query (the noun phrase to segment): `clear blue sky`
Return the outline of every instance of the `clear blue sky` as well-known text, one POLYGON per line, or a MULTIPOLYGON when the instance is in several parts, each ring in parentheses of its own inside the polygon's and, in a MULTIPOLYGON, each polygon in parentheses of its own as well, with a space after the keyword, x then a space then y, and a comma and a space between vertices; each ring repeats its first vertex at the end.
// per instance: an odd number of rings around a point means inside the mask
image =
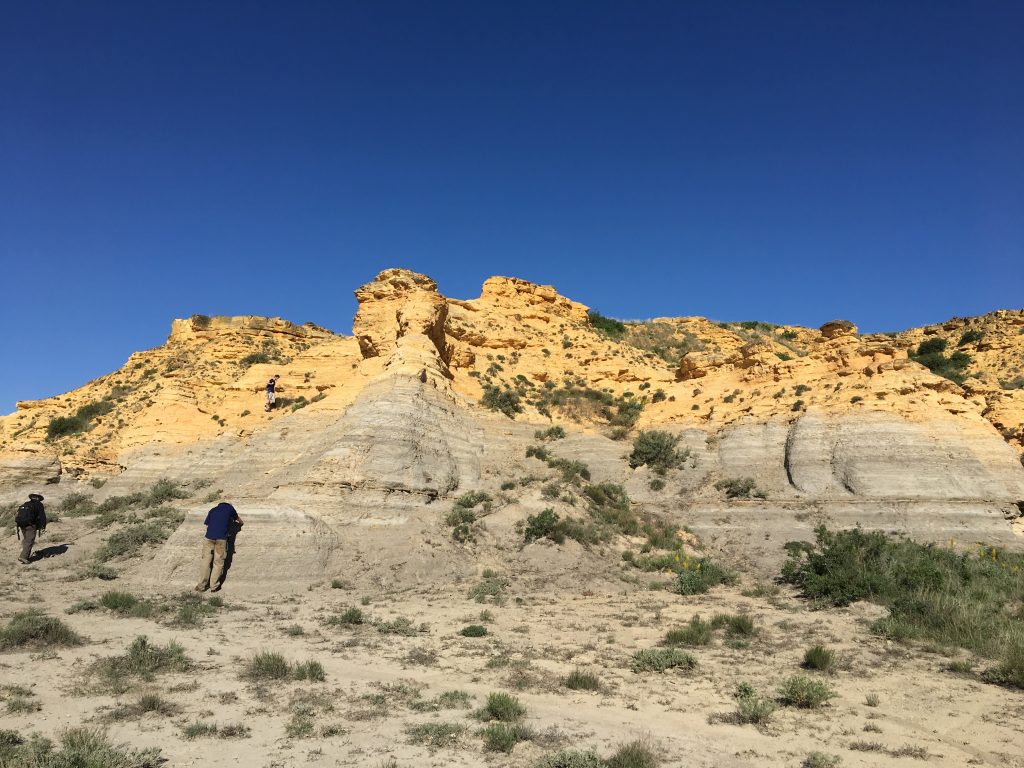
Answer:
POLYGON ((842 316, 869 330, 892 330, 1024 303, 1024 2, 997 1, 703 2, 480 2, 245 2, 0 0, 0 255, 3 267, 0 412, 12 411, 15 400, 52 396, 120 366, 131 352, 163 343, 172 319, 196 313, 277 315, 350 333, 355 288, 387 266, 405 266, 432 275, 447 295, 473 298, 487 275, 510 274, 545 283, 612 316, 700 315, 814 325, 842 316))

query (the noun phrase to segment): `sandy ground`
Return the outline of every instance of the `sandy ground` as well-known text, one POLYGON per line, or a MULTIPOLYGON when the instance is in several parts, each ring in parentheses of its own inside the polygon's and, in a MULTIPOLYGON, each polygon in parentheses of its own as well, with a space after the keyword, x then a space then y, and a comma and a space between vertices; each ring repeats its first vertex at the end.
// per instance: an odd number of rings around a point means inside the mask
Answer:
POLYGON ((622 742, 643 738, 654 744, 668 766, 797 766, 814 750, 842 756, 842 766, 1024 766, 1024 693, 990 686, 945 670, 951 657, 894 644, 870 634, 865 625, 880 613, 874 606, 856 605, 847 610, 813 611, 785 589, 772 597, 744 597, 739 586, 696 597, 633 588, 523 591, 512 572, 503 604, 480 604, 469 598, 464 584, 391 594, 317 585, 297 594, 259 594, 229 580, 221 594, 226 605, 195 628, 146 619, 122 618, 103 608, 66 614, 66 608, 114 589, 149 597, 130 575, 144 571, 146 558, 131 565, 117 581, 67 580, 98 540, 83 524, 73 521, 52 527, 43 545, 55 553, 28 566, 17 565, 14 537, 8 539, 0 575, 0 620, 33 606, 59 617, 88 640, 79 648, 0 653, 0 685, 30 687, 39 712, 0 713, 0 727, 54 736, 69 725, 105 725, 113 739, 139 746, 158 746, 171 766, 532 766, 540 757, 561 748, 592 749, 607 757, 622 742), (191 672, 160 675, 120 696, 87 694, 83 674, 93 660, 122 653, 137 635, 182 644, 195 665, 191 672), (758 629, 752 639, 730 640, 720 630, 711 645, 692 649, 699 665, 691 672, 633 673, 630 660, 635 651, 656 646, 669 628, 684 625, 693 614, 746 613, 758 629), (819 675, 839 694, 820 710, 780 707, 767 727, 732 724, 723 716, 736 710, 732 694, 738 682, 749 681, 763 694, 773 695, 782 680, 794 674, 819 675), (510 691, 521 699, 536 739, 518 744, 510 754, 486 752, 473 711, 494 691, 510 691), (267 649, 294 661, 316 660, 324 666, 326 681, 251 683, 240 676, 248 659, 267 649), (382 633, 373 625, 332 627, 322 619, 354 605, 375 620, 410 619, 419 629, 413 637, 382 633), (180 713, 108 722, 111 708, 153 691, 181 706, 180 713), (455 746, 433 749, 410 742, 408 725, 443 722, 460 723, 468 728, 455 746), (839 652, 839 670, 826 676, 799 668, 805 649, 819 642, 839 652), (183 728, 198 721, 247 725, 248 737, 184 739, 183 728), (454 689, 471 695, 472 707, 419 712, 417 704, 454 689), (563 678, 577 667, 597 674, 603 686, 597 693, 565 688, 563 678), (290 738, 285 728, 303 706, 313 725, 313 735, 290 738), (463 626, 486 624, 488 636, 468 639, 457 634, 463 626), (894 755, 905 747, 924 749, 927 756, 894 755), (878 695, 877 707, 866 704, 868 693, 878 695))

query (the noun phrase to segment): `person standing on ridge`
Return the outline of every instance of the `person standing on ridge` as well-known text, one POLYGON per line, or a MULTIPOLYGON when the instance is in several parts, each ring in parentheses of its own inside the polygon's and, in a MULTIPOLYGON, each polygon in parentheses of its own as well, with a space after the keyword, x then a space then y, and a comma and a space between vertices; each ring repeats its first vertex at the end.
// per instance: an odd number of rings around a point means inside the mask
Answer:
POLYGON ((227 541, 232 524, 242 525, 242 521, 233 506, 226 502, 221 502, 209 510, 204 523, 207 527, 205 539, 202 544, 202 563, 200 580, 194 590, 201 592, 210 589, 213 593, 220 590, 227 550, 227 541))
POLYGON ((266 383, 266 403, 265 410, 269 412, 273 408, 275 401, 275 393, 277 382, 281 375, 275 375, 266 383))
POLYGON ((47 523, 47 519, 43 502, 44 497, 40 494, 32 493, 27 501, 18 508, 15 521, 18 534, 22 541, 22 547, 19 562, 23 564, 29 564, 31 557, 31 552, 36 539, 45 530, 47 523))

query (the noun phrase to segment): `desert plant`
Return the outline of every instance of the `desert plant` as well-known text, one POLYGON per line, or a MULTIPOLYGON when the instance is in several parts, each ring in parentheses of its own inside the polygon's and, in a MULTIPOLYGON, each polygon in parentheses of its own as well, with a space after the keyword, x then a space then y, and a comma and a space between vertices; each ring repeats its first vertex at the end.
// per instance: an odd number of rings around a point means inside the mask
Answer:
POLYGON ((601 689, 601 683, 599 678, 596 674, 581 669, 574 669, 564 680, 565 687, 574 690, 581 690, 596 691, 601 689))
POLYGON ((243 676, 251 680, 278 680, 287 679, 292 676, 292 668, 288 661, 280 654, 272 652, 259 652, 247 664, 243 672, 243 676))
POLYGON ((692 617, 686 627, 672 629, 667 632, 665 638, 666 645, 698 646, 707 645, 712 641, 712 625, 701 618, 699 614, 692 617))
POLYGON ((634 653, 631 667, 634 672, 644 672, 649 671, 662 672, 669 669, 680 668, 684 670, 692 670, 697 666, 697 660, 690 654, 676 648, 656 648, 652 649, 643 649, 634 653))
POLYGON ((758 696, 755 689, 749 683, 743 682, 738 685, 734 695, 737 702, 737 709, 734 715, 736 721, 741 724, 765 725, 776 710, 776 704, 770 699, 758 696))
POLYGON ((103 729, 81 727, 65 730, 59 735, 60 749, 56 751, 51 741, 36 734, 26 740, 15 731, 0 731, 0 764, 7 768, 155 768, 164 763, 157 748, 136 750, 126 745, 113 744, 103 729))
POLYGON ((737 575, 729 569, 716 563, 709 557, 705 557, 695 560, 686 560, 676 579, 675 590, 680 594, 686 595, 701 594, 705 593, 713 587, 723 584, 730 585, 736 583, 737 575))
POLYGON ((825 672, 831 671, 835 664, 835 656, 834 652, 820 645, 816 645, 806 650, 804 655, 803 666, 808 669, 812 669, 825 672))
POLYGON ((841 758, 837 755, 830 755, 819 751, 815 751, 808 754, 801 764, 801 768, 835 768, 841 764, 841 758))
POLYGON ((591 326, 602 333, 610 337, 618 339, 622 337, 626 332, 626 325, 620 321, 606 317, 596 310, 590 309, 587 314, 591 326))
POLYGON ((766 494, 758 488, 753 478, 745 477, 743 478, 734 478, 719 480, 715 485, 716 490, 724 490, 727 498, 766 498, 766 494))
POLYGON ((606 768, 655 768, 662 761, 652 745, 644 741, 637 740, 619 746, 615 752, 605 761, 606 768))
POLYGON ((481 625, 472 624, 464 627, 459 631, 459 634, 465 637, 469 637, 473 638, 486 636, 488 632, 487 628, 481 625))
POLYGON ((450 747, 456 745, 465 733, 467 729, 465 725, 459 723, 443 722, 423 723, 406 726, 405 732, 409 742, 434 748, 450 747))
POLYGON ((816 708, 822 706, 831 698, 836 696, 835 691, 822 681, 803 676, 793 676, 784 680, 779 689, 779 698, 782 703, 800 708, 816 708))
POLYGON ((510 753, 518 742, 531 740, 533 734, 530 728, 520 723, 494 722, 481 729, 481 734, 483 738, 485 751, 494 751, 510 753))
POLYGON ((606 762, 592 751, 585 752, 573 750, 564 750, 542 757, 532 768, 606 768, 606 762))
POLYGON ((46 615, 38 609, 31 609, 13 615, 6 626, 0 632, 0 650, 23 649, 47 649, 55 647, 68 647, 82 644, 82 638, 69 627, 58 619, 46 615))
POLYGON ((523 409, 518 392, 511 389, 502 389, 494 385, 484 385, 483 390, 483 395, 480 400, 481 404, 491 410, 501 412, 509 418, 514 419, 516 414, 521 413, 523 409))
POLYGON ((486 702, 482 708, 476 712, 476 718, 485 721, 516 722, 525 716, 526 710, 517 697, 504 692, 493 692, 488 695, 486 702))
POLYGON ((633 442, 633 450, 628 459, 629 466, 635 468, 645 464, 658 474, 663 474, 667 471, 679 465, 688 456, 688 452, 676 450, 680 437, 661 430, 646 430, 640 432, 633 442))
POLYGON ((547 508, 536 515, 528 516, 526 526, 524 530, 524 539, 526 543, 542 538, 547 538, 557 543, 562 543, 565 539, 565 530, 557 513, 551 508, 547 508))

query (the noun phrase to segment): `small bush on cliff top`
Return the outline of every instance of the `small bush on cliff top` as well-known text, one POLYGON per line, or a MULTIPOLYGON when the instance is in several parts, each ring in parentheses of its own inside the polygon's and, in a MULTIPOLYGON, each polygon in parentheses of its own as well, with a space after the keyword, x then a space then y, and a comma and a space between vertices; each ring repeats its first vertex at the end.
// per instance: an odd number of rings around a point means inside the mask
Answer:
POLYGON ((617 320, 606 317, 596 310, 590 310, 588 313, 588 319, 592 327, 608 336, 615 338, 620 338, 625 334, 626 330, 625 324, 617 320))

